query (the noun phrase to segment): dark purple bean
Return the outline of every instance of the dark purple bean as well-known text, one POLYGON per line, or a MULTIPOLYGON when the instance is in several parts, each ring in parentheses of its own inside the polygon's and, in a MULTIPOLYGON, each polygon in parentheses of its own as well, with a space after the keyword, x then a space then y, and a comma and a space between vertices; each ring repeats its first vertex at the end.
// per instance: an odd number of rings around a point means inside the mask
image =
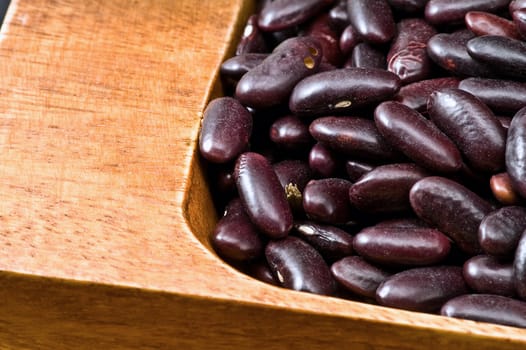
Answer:
POLYGON ((259 154, 251 152, 241 154, 237 160, 234 174, 239 195, 247 213, 253 223, 262 231, 270 237, 274 239, 285 237, 292 227, 293 221, 291 210, 278 178, 271 165, 266 158, 259 154))
POLYGON ((519 195, 515 190, 512 185, 511 180, 507 172, 497 174, 493 175, 490 180, 490 187, 493 194, 495 198, 501 203, 505 205, 515 205, 520 203, 521 199, 519 195))
POLYGON ((347 160, 345 164, 345 168, 348 176, 351 182, 355 182, 361 177, 368 172, 372 170, 375 166, 369 163, 364 162, 355 160, 347 160))
POLYGON ((356 256, 348 256, 332 264, 330 269, 335 280, 341 285, 347 289, 359 295, 371 298, 375 298, 376 290, 381 283, 391 275, 390 273, 370 264, 360 257, 356 256))
POLYGON ((349 188, 349 199, 353 206, 364 212, 373 213, 390 213, 410 210, 411 206, 409 202, 409 192, 414 183, 429 175, 425 170, 414 164, 406 163, 408 164, 399 163, 395 164, 381 165, 368 172, 349 188))
POLYGON ((383 52, 378 49, 367 43, 362 42, 355 45, 352 51, 350 59, 348 59, 343 68, 350 68, 354 67, 357 68, 380 69, 385 70, 387 65, 386 56, 383 52))
POLYGON ((266 260, 261 260, 253 263, 248 266, 247 273, 252 277, 257 279, 261 281, 272 285, 279 286, 279 282, 270 269, 266 260))
POLYGON ((508 130, 506 148, 505 154, 506 168, 512 184, 514 188, 522 197, 526 198, 526 152, 523 151, 526 149, 526 106, 516 113, 512 120, 508 130))
POLYGON ((395 219, 389 219, 383 220, 379 222, 374 226, 378 228, 397 228, 395 229, 402 228, 408 229, 421 228, 428 228, 429 226, 421 220, 417 218, 397 218, 395 219))
POLYGON ((353 50, 356 45, 362 41, 359 35, 352 25, 348 25, 341 34, 339 41, 339 46, 341 51, 344 56, 348 56, 353 50))
POLYGON ((410 192, 410 202, 413 209, 419 218, 430 224, 449 236, 460 248, 464 252, 470 254, 475 254, 480 252, 480 247, 477 234, 480 223, 485 216, 493 210, 492 206, 480 197, 463 186, 451 180, 445 178, 433 176, 425 178, 417 182, 412 188, 410 192))
POLYGON ((271 270, 283 287, 295 290, 325 295, 331 295, 335 293, 335 282, 327 265, 320 254, 311 246, 298 238, 290 236, 284 239, 275 241, 270 241, 265 250, 265 255, 271 270))
POLYGON ((513 265, 513 273, 515 284, 515 288, 517 293, 520 298, 526 300, 526 231, 524 231, 517 245, 514 258, 513 265))
POLYGON ((406 270, 398 273, 388 278, 380 284, 376 292, 376 300, 382 305, 409 310, 425 312, 436 312, 447 301, 457 296, 468 293, 468 289, 462 277, 462 268, 454 266, 436 266, 434 267, 423 267, 406 270))
POLYGON ((465 22, 468 29, 478 36, 489 35, 499 35, 517 39, 520 39, 520 35, 514 22, 497 15, 486 12, 474 11, 470 11, 465 16, 465 22))
POLYGON ((337 30, 330 26, 329 21, 328 14, 322 14, 315 19, 308 27, 305 32, 306 35, 317 39, 322 48, 323 56, 324 60, 335 66, 339 66, 342 62, 342 55, 339 44, 339 33, 337 30))
POLYGON ((476 60, 484 64, 491 65, 495 71, 506 76, 516 80, 522 80, 526 79, 526 43, 522 41, 506 37, 494 35, 485 35, 487 36, 477 37, 469 40, 466 46, 468 53, 476 60))
POLYGON ((327 178, 318 180, 311 180, 304 189, 303 198, 303 207, 308 217, 316 221, 332 224, 344 224, 351 221, 353 212, 350 204, 348 200, 348 192, 352 182, 337 178, 327 178))
POLYGON ((259 15, 258 24, 261 29, 265 31, 270 31, 274 32, 290 28, 303 23, 312 18, 324 8, 333 4, 334 0, 275 0, 265 4, 265 5, 261 10, 259 15))
POLYGON ((487 322, 510 326, 526 328, 526 303, 503 296, 488 294, 471 294, 460 296, 450 300, 442 307, 440 313, 445 316, 483 322, 487 322))
POLYGON ((324 117, 316 119, 312 122, 309 128, 311 134, 317 141, 322 142, 331 148, 347 155, 369 160, 391 160, 401 158, 382 137, 378 131, 373 121, 368 119, 357 117, 324 117))
POLYGON ((401 103, 393 101, 388 101, 380 104, 376 109, 374 113, 375 124, 383 137, 391 144, 419 165, 433 171, 444 173, 458 172, 462 165, 462 160, 461 155, 455 144, 430 121, 414 110, 401 103))
POLYGON ((475 77, 462 80, 457 88, 468 92, 477 97, 494 111, 502 113, 515 113, 520 109, 526 105, 526 83, 523 83, 510 80, 475 78, 475 77))
POLYGON ((218 222, 210 237, 210 241, 215 251, 222 257, 228 260, 237 261, 247 261, 255 259, 262 256, 264 246, 256 227, 250 220, 248 216, 245 212, 240 199, 234 199, 228 205, 223 216, 218 222))
POLYGON ((434 124, 453 141, 467 160, 470 166, 477 170, 491 173, 503 169, 506 140, 506 132, 491 110, 480 100, 468 92, 458 89, 443 89, 433 92, 430 96, 428 102, 428 112, 434 124))
POLYGON ((509 14, 512 15, 515 11, 526 8, 526 0, 514 0, 509 3, 509 14))
POLYGON ((309 132, 308 124, 306 124, 296 116, 292 115, 288 115, 277 119, 273 122, 270 128, 270 140, 285 149, 292 150, 296 150, 308 148, 314 141, 309 132))
POLYGON ((397 75, 380 69, 352 68, 340 69, 319 73, 304 79, 295 86, 289 101, 289 107, 292 112, 300 116, 308 116, 335 113, 344 113, 353 108, 364 106, 387 99, 396 94, 400 87, 400 81, 397 75))
POLYGON ((487 255, 478 255, 465 262, 463 268, 463 273, 464 279, 469 286, 471 288, 478 293, 486 293, 512 297, 516 294, 513 277, 513 265, 510 263, 502 263, 497 258, 487 255))
POLYGON ((475 11, 496 12, 507 7, 510 0, 430 0, 427 4, 425 10, 425 18, 430 24, 437 25, 445 25, 458 24, 463 22, 466 14, 471 11, 475 11))
POLYGON ((419 12, 423 12, 427 3, 430 0, 387 0, 391 7, 397 10, 407 14, 415 14, 419 12))
POLYGON ((235 56, 224 61, 220 68, 220 72, 223 79, 229 79, 232 81, 236 82, 248 71, 262 63, 265 58, 267 58, 269 54, 263 53, 248 53, 235 56))
POLYGON ((299 221, 294 224, 294 228, 297 236, 310 244, 328 261, 334 261, 342 258, 351 255, 353 251, 353 236, 342 229, 332 226, 319 224, 309 221, 299 221))
POLYGON ((506 130, 506 134, 509 127, 509 126, 511 123, 512 117, 506 116, 496 116, 499 121, 504 129, 506 130))
POLYGON ((526 8, 522 9, 520 9, 512 13, 513 22, 515 25, 515 27, 519 34, 519 37, 514 37, 517 39, 522 39, 526 38, 526 8))
POLYGON ((309 166, 315 174, 319 175, 322 177, 333 177, 339 170, 341 166, 341 160, 337 154, 322 143, 316 143, 311 149, 309 155, 308 162, 309 160, 309 166))
POLYGON ((436 32, 434 28, 428 24, 423 19, 415 18, 411 19, 404 19, 397 24, 397 33, 389 51, 387 57, 387 69, 400 77, 402 83, 405 84, 425 79, 431 74, 432 62, 427 53, 427 42, 436 32))
POLYGON ((316 39, 307 37, 297 37, 286 40, 282 43, 260 64, 243 75, 236 87, 235 97, 243 104, 256 109, 261 109, 268 108, 279 105, 287 101, 292 90, 298 81, 316 72, 317 72, 322 56, 322 50, 316 39))
POLYGON ((526 208, 518 206, 508 206, 499 209, 488 214, 481 222, 478 231, 478 235, 480 244, 483 250, 488 254, 505 258, 512 258, 522 233, 526 228, 526 208))
POLYGON ((236 100, 230 97, 219 97, 210 102, 204 112, 201 130, 199 138, 199 146, 200 154, 206 159, 211 162, 218 163, 226 163, 236 158, 239 154, 247 149, 249 140, 252 130, 252 114, 236 100))
POLYGON ((236 50, 236 55, 239 55, 249 53, 265 53, 269 51, 266 41, 263 35, 258 26, 258 15, 251 15, 248 19, 241 37, 238 43, 236 50))
POLYGON ((336 5, 331 8, 328 13, 330 22, 332 26, 336 29, 341 31, 349 24, 349 20, 347 10, 347 0, 339 0, 336 5))
POLYGON ((225 164, 209 164, 208 170, 210 181, 212 182, 211 189, 213 190, 217 190, 217 192, 222 199, 230 199, 236 191, 236 187, 235 182, 233 171, 233 165, 229 163, 225 164))
POLYGON ((435 264, 441 262, 448 255, 451 245, 450 241, 447 236, 435 229, 429 228, 415 228, 380 226, 372 226, 362 230, 354 237, 353 248, 358 254, 367 260, 384 265, 387 264, 421 266, 435 264))
POLYGON ((386 0, 349 0, 347 3, 347 7, 349 19, 350 22, 365 41, 378 44, 389 42, 396 32, 396 27, 390 6, 389 5, 386 0))
POLYGON ((412 83, 401 87, 394 99, 399 102, 422 113, 427 110, 427 101, 430 94, 437 90, 445 88, 457 88, 459 84, 460 80, 454 77, 446 77, 442 78, 435 78, 412 83))
POLYGON ((303 191, 307 183, 311 180, 312 176, 312 172, 307 163, 303 161, 299 160, 283 160, 283 161, 273 164, 273 168, 279 180, 282 187, 286 190, 290 186, 294 186, 301 192, 303 191))

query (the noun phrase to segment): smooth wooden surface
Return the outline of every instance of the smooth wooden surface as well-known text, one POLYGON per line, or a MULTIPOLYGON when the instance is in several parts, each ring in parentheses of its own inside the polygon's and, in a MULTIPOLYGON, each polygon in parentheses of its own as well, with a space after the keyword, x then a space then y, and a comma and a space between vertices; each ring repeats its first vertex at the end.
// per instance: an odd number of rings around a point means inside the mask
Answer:
POLYGON ((406 312, 280 289, 257 282, 225 265, 211 252, 206 238, 216 220, 195 148, 201 114, 208 99, 218 93, 217 67, 232 48, 241 24, 253 4, 243 0, 169 0, 133 1, 13 0, 0 36, 0 192, 0 349, 224 349, 242 348, 289 349, 419 349, 423 348, 486 349, 526 349, 526 331, 511 328, 406 312))

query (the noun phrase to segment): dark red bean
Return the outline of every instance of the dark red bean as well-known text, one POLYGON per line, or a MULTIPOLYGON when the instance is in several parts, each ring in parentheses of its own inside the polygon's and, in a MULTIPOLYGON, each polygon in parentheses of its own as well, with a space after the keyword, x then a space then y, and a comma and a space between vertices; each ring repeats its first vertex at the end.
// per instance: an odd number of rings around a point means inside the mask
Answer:
POLYGON ((394 163, 396 164, 381 165, 376 167, 364 175, 355 183, 349 188, 349 199, 353 206, 364 212, 375 213, 390 213, 404 211, 409 211, 411 208, 409 201, 409 192, 414 183, 429 175, 425 170, 415 164, 394 163))
POLYGON ((479 293, 486 293, 512 297, 516 294, 513 277, 513 265, 510 263, 502 263, 497 258, 487 255, 478 255, 465 262, 463 268, 463 275, 466 282, 473 290, 479 293))
POLYGON ((517 245, 513 262, 513 273, 515 284, 515 288, 517 293, 520 298, 526 300, 526 235, 525 231, 524 231, 517 245))
POLYGON ((283 103, 287 101, 292 90, 298 81, 316 72, 320 64, 322 56, 322 50, 316 39, 308 37, 297 37, 286 40, 282 43, 260 64, 243 75, 236 87, 235 97, 243 104, 256 109, 260 109, 269 108, 283 103))
POLYGON ((409 14, 415 14, 419 12, 423 12, 427 3, 430 0, 387 0, 390 5, 395 9, 404 13, 409 14))
POLYGON ((223 216, 218 222, 210 237, 210 241, 215 251, 222 257, 228 260, 237 261, 247 261, 255 259, 262 256, 264 247, 258 231, 256 227, 250 220, 245 212, 240 199, 234 199, 228 205, 223 216))
POLYGON ((251 15, 248 19, 241 37, 238 43, 236 50, 236 55, 239 55, 249 53, 264 53, 269 52, 269 47, 268 49, 267 43, 263 35, 258 26, 258 15, 251 15))
POLYGON ((427 101, 430 94, 437 90, 445 88, 457 88, 459 84, 460 80, 454 77, 445 77, 443 78, 435 78, 412 83, 401 87, 394 99, 395 100, 405 105, 422 113, 427 110, 427 101))
POLYGON ((236 163, 234 175, 235 175, 238 192, 245 209, 252 222, 262 231, 270 237, 275 239, 285 237, 292 227, 293 221, 291 210, 278 178, 271 165, 266 158, 259 154, 252 152, 248 152, 240 155, 236 163))
POLYGON ((475 11, 496 12, 507 7, 510 0, 430 0, 427 4, 425 10, 425 17, 428 22, 434 25, 448 25, 462 23, 466 14, 471 11, 475 11))
POLYGON ((361 42, 359 35, 352 25, 348 25, 341 34, 339 41, 339 46, 341 51, 344 56, 348 56, 352 51, 357 44, 361 42))
POLYGON ((402 228, 406 229, 423 228, 429 228, 429 226, 421 220, 417 218, 397 218, 395 219, 389 219, 383 220, 379 222, 374 226, 378 228, 396 228, 394 229, 402 228))
POLYGON ((245 73, 263 62, 263 60, 270 54, 262 53, 247 53, 235 56, 234 56, 226 60, 221 64, 220 71, 222 78, 226 80, 227 79, 237 83, 237 82, 245 73))
POLYGON ((505 205, 515 205, 520 203, 521 199, 519 195, 515 190, 512 185, 511 180, 507 172, 502 173, 493 175, 490 180, 490 187, 493 194, 495 198, 501 203, 505 205))
POLYGON ((491 13, 478 11, 469 11, 465 17, 465 22, 468 29, 478 36, 489 35, 497 35, 506 36, 511 38, 520 39, 520 35, 515 24, 509 20, 491 13))
POLYGON ((496 172, 503 169, 506 140, 506 132, 491 110, 480 100, 468 92, 458 89, 444 89, 433 92, 430 96, 428 102, 428 112, 432 120, 457 146, 472 168, 485 172, 496 172))
POLYGON ((328 13, 330 22, 333 27, 337 29, 342 30, 349 24, 349 20, 347 10, 347 0, 339 0, 336 5, 331 8, 328 13))
POLYGON ((276 174, 283 189, 287 190, 287 187, 294 186, 301 192, 303 191, 306 185, 311 179, 313 174, 307 163, 303 161, 299 160, 284 160, 277 163, 273 164, 273 168, 276 174))
POLYGON ((419 266, 435 264, 441 262, 448 255, 451 246, 450 241, 447 236, 435 229, 429 228, 414 228, 383 226, 372 226, 362 230, 355 236, 353 246, 354 250, 361 256, 369 261, 384 265, 388 265, 393 264, 398 265, 419 266))
POLYGON ((286 115, 275 120, 272 124, 269 132, 270 136, 270 140, 284 149, 289 150, 299 150, 307 148, 314 143, 314 141, 309 132, 308 125, 306 124, 296 116, 292 115, 286 115))
POLYGON ((345 224, 353 219, 353 211, 348 199, 348 193, 351 182, 343 179, 335 178, 324 178, 326 179, 311 180, 304 189, 303 198, 303 207, 308 217, 316 221, 332 224, 345 224))
POLYGON ((505 76, 509 77, 516 80, 522 80, 526 79, 526 43, 522 41, 506 37, 494 35, 485 35, 487 36, 477 37, 469 40, 466 46, 468 52, 475 60, 494 67, 494 70, 505 76))
POLYGON ((294 224, 294 233, 302 239, 310 244, 328 261, 334 261, 350 255, 353 253, 353 236, 340 228, 333 226, 320 224, 310 221, 299 221, 294 224))
POLYGON ((324 177, 332 177, 336 175, 339 170, 341 166, 341 160, 339 156, 334 151, 330 149, 322 143, 317 143, 311 148, 308 160, 309 166, 315 174, 324 177))
POLYGON ((204 112, 202 124, 199 139, 199 149, 202 156, 209 161, 216 163, 226 163, 236 158, 239 154, 247 149, 249 140, 252 130, 252 114, 236 100, 230 97, 219 97, 210 102, 204 112))
POLYGON ((487 322, 504 325, 517 327, 526 328, 526 303, 510 298, 502 296, 489 294, 470 294, 457 297, 448 301, 441 309, 440 313, 445 316, 483 322, 487 322))
POLYGON ((270 269, 266 260, 260 260, 253 263, 248 266, 247 273, 252 277, 257 279, 261 281, 272 285, 279 286, 279 282, 270 269))
POLYGON ((300 116, 308 116, 335 113, 344 113, 354 108, 372 104, 394 96, 400 87, 400 81, 397 75, 380 69, 352 68, 340 69, 319 73, 304 79, 295 86, 289 101, 289 107, 292 112, 300 116))
POLYGON ((518 111, 513 118, 509 127, 507 135, 507 139, 505 155, 506 167, 507 171, 514 189, 524 198, 526 198, 526 152, 523 151, 526 149, 526 107, 518 111))
POLYGON ((258 21, 258 25, 262 30, 274 32, 293 27, 303 23, 312 18, 323 9, 333 4, 334 0, 275 0, 266 3, 264 7, 261 9, 258 21))
POLYGON ((298 238, 290 236, 284 239, 275 241, 270 241, 267 245, 265 251, 266 258, 271 270, 283 287, 295 290, 325 295, 331 295, 335 293, 335 282, 327 265, 320 254, 311 246, 298 238))
POLYGON ((309 128, 311 135, 318 141, 324 143, 332 149, 347 155, 369 160, 391 160, 399 158, 399 156, 379 133, 373 121, 368 119, 357 117, 324 117, 316 119, 312 122, 309 128))
POLYGON ((380 50, 367 43, 359 43, 355 45, 352 51, 350 59, 345 63, 344 68, 350 68, 354 67, 359 68, 382 69, 386 69, 387 62, 386 59, 386 55, 380 50))
POLYGON ((338 283, 350 291, 359 295, 371 298, 375 298, 376 290, 381 283, 391 275, 390 273, 379 268, 367 262, 362 258, 357 256, 348 256, 332 264, 330 269, 333 276, 338 283))
POLYGON ((514 0, 509 3, 509 14, 512 15, 513 13, 514 12, 521 9, 526 8, 526 0, 514 0))
POLYGON ((508 206, 499 209, 488 214, 482 221, 479 226, 478 235, 480 244, 483 250, 488 254, 505 258, 512 258, 522 233, 526 228, 526 208, 518 206, 508 206))
POLYGON ((515 113, 520 109, 526 105, 526 83, 523 83, 511 80, 493 79, 489 79, 472 77, 462 80, 457 88, 468 92, 477 97, 493 110, 500 113, 515 113))
POLYGON ((369 163, 364 162, 355 160, 347 160, 345 164, 345 168, 348 176, 351 182, 355 182, 361 177, 368 172, 372 170, 375 166, 369 163))
POLYGON ((526 38, 526 8, 522 9, 520 9, 512 13, 513 22, 519 34, 519 37, 514 37, 517 39, 522 39, 526 38))
POLYGON ((322 14, 315 19, 308 27, 305 32, 306 35, 317 39, 322 48, 323 55, 323 59, 333 65, 338 66, 342 63, 343 59, 339 44, 339 40, 340 36, 338 31, 334 28, 330 26, 328 14, 322 14))
POLYGON ((382 305, 409 310, 425 312, 433 312, 438 311, 445 302, 457 296, 468 293, 468 289, 462 277, 462 268, 454 266, 437 266, 433 267, 423 267, 406 270, 398 273, 388 278, 380 284, 376 292, 376 300, 382 305))
POLYGON ((404 19, 397 24, 397 34, 394 39, 387 57, 387 69, 400 77, 402 83, 405 84, 425 79, 431 74, 432 62, 427 53, 427 42, 436 32, 434 28, 421 19, 417 18, 404 19))
POLYGON ((365 41, 378 44, 389 42, 396 32, 396 27, 390 6, 389 5, 386 0, 351 0, 347 2, 348 15, 350 22, 365 41))
POLYGON ((419 218, 430 224, 449 236, 460 248, 464 252, 470 254, 476 254, 480 252, 480 247, 477 234, 480 223, 485 216, 493 210, 492 206, 487 202, 474 193, 463 186, 449 179, 434 176, 425 178, 417 182, 412 188, 410 192, 410 202, 413 209, 419 218))
POLYGON ((460 152, 453 142, 430 121, 414 110, 401 103, 393 101, 382 102, 375 110, 374 117, 376 126, 383 137, 391 144, 419 165, 430 170, 442 173, 449 173, 456 172, 462 167, 462 160, 460 152))

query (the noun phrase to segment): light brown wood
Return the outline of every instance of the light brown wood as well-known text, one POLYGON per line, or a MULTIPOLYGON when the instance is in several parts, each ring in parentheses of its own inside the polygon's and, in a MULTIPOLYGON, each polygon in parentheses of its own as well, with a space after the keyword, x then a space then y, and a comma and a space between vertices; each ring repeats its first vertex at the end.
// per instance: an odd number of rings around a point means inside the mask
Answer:
POLYGON ((244 20, 254 3, 242 0, 169 0, 133 1, 13 0, 0 36, 0 194, 0 349, 158 349, 306 348, 317 349, 419 349, 423 348, 486 349, 526 349, 526 330, 401 311, 291 291, 265 285, 239 273, 220 261, 210 249, 206 238, 216 219, 195 148, 201 113, 210 97, 219 93, 217 67, 231 50, 244 20))

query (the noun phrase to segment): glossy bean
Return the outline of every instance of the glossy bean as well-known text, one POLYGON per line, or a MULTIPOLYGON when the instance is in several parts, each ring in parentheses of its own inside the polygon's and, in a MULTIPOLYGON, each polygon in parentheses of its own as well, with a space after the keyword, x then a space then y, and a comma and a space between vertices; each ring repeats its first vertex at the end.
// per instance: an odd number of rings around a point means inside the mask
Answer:
POLYGON ((445 88, 457 88, 459 84, 460 80, 454 77, 445 77, 441 78, 437 78, 424 80, 417 82, 411 83, 402 87, 394 98, 394 100, 422 113, 427 111, 427 101, 430 94, 437 90, 445 88))
POLYGON ((430 121, 414 110, 401 103, 393 101, 382 102, 375 110, 374 115, 375 124, 382 136, 392 145, 399 150, 416 163, 427 169, 441 173, 449 173, 456 172, 461 168, 462 162, 462 158, 460 152, 455 144, 430 121))
POLYGON ((283 160, 283 161, 273 164, 273 168, 285 193, 288 202, 294 214, 303 212, 302 201, 303 191, 306 185, 312 178, 313 174, 307 163, 300 160, 283 160))
POLYGON ((292 227, 293 221, 291 210, 278 178, 271 165, 266 158, 259 154, 252 152, 248 152, 240 155, 236 163, 234 174, 239 195, 246 211, 252 222, 264 233, 274 239, 285 237, 292 227))
POLYGON ((421 220, 417 218, 413 218, 409 217, 409 218, 402 217, 402 218, 389 219, 383 220, 374 225, 375 227, 380 228, 396 228, 394 229, 402 228, 406 229, 423 228, 430 228, 427 224, 421 220))
POLYGON ((425 10, 425 17, 428 22, 434 25, 457 24, 462 23, 466 14, 471 11, 475 11, 496 12, 507 7, 509 3, 509 0, 430 0, 427 4, 425 10))
POLYGON ((331 0, 276 0, 269 2, 267 2, 260 12, 258 22, 259 28, 265 31, 270 31, 274 32, 290 28, 303 23, 314 17, 317 14, 323 9, 331 5, 335 1, 331 0))
POLYGON ((352 25, 348 25, 343 31, 340 36, 339 42, 339 46, 341 51, 344 56, 348 56, 353 50, 356 45, 362 41, 359 35, 352 25))
POLYGON ((464 263, 463 272, 464 279, 469 286, 471 288, 478 293, 486 293, 512 297, 516 294, 515 289, 513 275, 513 265, 510 263, 506 263, 500 262, 497 258, 487 255, 479 255, 474 257, 473 257, 464 263))
POLYGON ((450 241, 447 236, 435 229, 429 228, 418 228, 396 227, 388 226, 374 226, 366 228, 357 233, 354 239, 353 247, 357 254, 369 261, 384 265, 389 265, 393 264, 397 265, 418 266, 429 265, 439 263, 448 255, 451 246, 450 241))
POLYGON ((407 211, 411 209, 409 201, 409 192, 414 183, 429 175, 425 170, 415 164, 407 163, 394 163, 396 164, 380 165, 365 174, 352 185, 349 190, 349 199, 353 206, 364 212, 373 213, 393 213, 407 211))
POLYGON ((349 20, 347 10, 347 0, 339 0, 336 5, 331 8, 328 13, 330 22, 333 27, 337 29, 342 30, 349 25, 349 20))
POLYGON ((226 60, 221 64, 220 71, 221 77, 225 80, 229 80, 237 83, 242 76, 247 72, 258 65, 262 63, 264 59, 268 57, 268 54, 264 53, 247 53, 235 56, 234 56, 226 60))
POLYGON ((417 216, 447 235, 459 246, 462 251, 469 254, 475 254, 481 251, 477 234, 479 225, 482 220, 493 208, 490 204, 468 189, 452 180, 441 177, 432 176, 423 179, 417 182, 410 191, 410 202, 413 209, 417 216))
POLYGON ((386 69, 387 62, 386 59, 386 55, 379 49, 374 47, 367 43, 363 42, 355 45, 352 51, 350 59, 345 63, 344 68, 350 68, 354 67, 359 68, 382 69, 386 69))
POLYGON ((516 249, 513 262, 513 273, 515 284, 515 288, 518 295, 521 299, 526 300, 526 231, 524 231, 521 236, 516 249))
POLYGON ((363 162, 364 161, 351 160, 347 160, 345 163, 345 167, 347 175, 351 182, 356 182, 357 180, 368 172, 372 170, 375 166, 369 163, 363 162))
POLYGON ((292 112, 300 116, 309 116, 334 113, 344 113, 353 108, 361 107, 393 97, 400 88, 400 79, 393 73, 378 69, 354 68, 345 68, 319 73, 304 79, 295 86, 290 98, 289 107, 292 112))
POLYGON ((236 55, 239 55, 249 53, 263 53, 270 52, 266 41, 263 35, 258 26, 258 15, 251 15, 248 19, 246 23, 241 37, 236 48, 236 55))
POLYGON ((515 205, 520 203, 521 199, 519 195, 515 190, 512 185, 511 180, 507 172, 504 172, 493 175, 490 180, 490 187, 494 197, 501 203, 505 205, 515 205))
POLYGON ((469 165, 476 170, 490 173, 500 171, 504 166, 504 159, 506 140, 506 132, 491 110, 480 100, 468 92, 458 89, 443 89, 433 92, 430 96, 428 102, 428 112, 433 123, 452 140, 467 160, 469 165))
POLYGON ((526 38, 526 8, 525 8, 514 11, 512 14, 513 22, 520 36, 515 38, 517 39, 522 39, 526 38))
POLYGON ((248 266, 247 272, 250 276, 268 284, 279 286, 279 282, 270 269, 266 260, 260 260, 252 263, 248 266))
POLYGON ((465 16, 465 22, 468 29, 478 36, 489 35, 500 35, 516 39, 520 39, 520 35, 514 22, 494 14, 478 11, 470 11, 465 16))
POLYGON ((468 293, 468 288, 462 277, 462 268, 454 266, 436 266, 434 267, 424 267, 414 268, 400 272, 388 278, 380 284, 376 292, 376 300, 382 305, 409 310, 425 312, 437 312, 445 302, 457 296, 468 293))
POLYGON ((374 298, 379 285, 391 275, 390 273, 369 263, 362 258, 357 256, 348 256, 332 264, 330 269, 333 276, 337 282, 345 288, 352 292, 365 297, 374 298))
POLYGON ((526 107, 524 107, 515 114, 508 129, 505 155, 506 169, 514 189, 524 198, 526 198, 526 154, 524 151, 526 148, 526 107))
POLYGON ((324 178, 326 179, 313 180, 309 181, 304 190, 303 197, 303 207, 308 217, 314 220, 325 223, 334 224, 344 224, 350 221, 353 217, 353 211, 348 199, 348 192, 352 183, 346 180, 337 178, 324 178))
POLYGON ((468 92, 479 98, 483 102, 493 110, 500 113, 515 113, 521 108, 526 106, 526 83, 523 83, 511 80, 493 79, 489 79, 472 77, 462 80, 457 88, 468 92))
POLYGON ((275 120, 270 127, 269 134, 270 140, 285 150, 299 150, 307 148, 314 143, 314 141, 309 132, 308 125, 296 116, 292 115, 286 115, 275 120))
POLYGON ((387 0, 388 2, 393 8, 406 14, 415 14, 421 12, 425 9, 426 3, 430 0, 387 0))
POLYGON ((230 97, 221 97, 215 99, 209 103, 203 114, 203 118, 202 125, 199 137, 199 146, 200 154, 206 159, 211 162, 218 163, 226 163, 236 158, 239 154, 247 149, 249 140, 252 130, 252 114, 236 100, 230 97))
POLYGON ((526 228, 526 207, 516 206, 506 206, 490 213, 484 218, 480 224, 478 231, 478 236, 480 244, 483 250, 488 254, 505 258, 512 258, 522 233, 526 228))
POLYGON ((521 9, 526 8, 526 0, 514 0, 509 3, 509 14, 512 15, 513 13, 514 12, 521 9))
POLYGON ((329 21, 328 14, 322 14, 315 19, 307 28, 305 32, 305 35, 315 38, 322 47, 323 59, 324 60, 335 66, 339 66, 343 60, 342 54, 340 48, 339 42, 340 36, 338 31, 334 28, 330 26, 329 21))
POLYGON ((299 237, 311 245, 328 261, 334 261, 350 255, 353 253, 353 236, 340 228, 334 226, 319 224, 312 221, 299 221, 294 224, 294 233, 299 237))
POLYGON ((341 160, 338 154, 321 143, 317 143, 310 149, 308 160, 309 166, 315 174, 324 177, 331 177, 335 176, 338 172, 341 166, 341 160))
POLYGON ((282 287, 296 290, 325 295, 332 295, 335 291, 335 282, 327 265, 320 254, 311 246, 307 243, 295 237, 290 236, 284 239, 270 242, 266 245, 265 254, 268 264, 282 287))
POLYGON ((442 306, 440 313, 445 316, 472 320, 482 322, 487 322, 504 325, 517 327, 526 328, 526 303, 510 298, 502 296, 489 294, 470 294, 460 296, 450 300, 442 306))
POLYGON ((347 2, 349 20, 350 22, 365 41, 378 44, 385 43, 391 40, 396 31, 396 27, 390 6, 389 5, 386 0, 353 0, 347 2))

